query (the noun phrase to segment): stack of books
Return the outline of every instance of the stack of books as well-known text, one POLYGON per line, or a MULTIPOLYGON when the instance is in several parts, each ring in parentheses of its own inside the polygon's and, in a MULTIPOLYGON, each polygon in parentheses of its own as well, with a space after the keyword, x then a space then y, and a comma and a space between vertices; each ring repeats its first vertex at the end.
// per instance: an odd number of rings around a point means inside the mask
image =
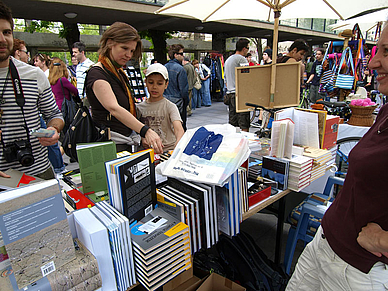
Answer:
POLYGON ((289 168, 288 187, 290 189, 298 192, 309 185, 311 182, 311 176, 313 164, 313 159, 308 157, 297 155, 293 155, 291 159, 289 160, 290 164, 289 168))
POLYGON ((164 211, 158 207, 151 212, 131 228, 131 234, 133 246, 137 279, 147 290, 155 290, 173 278, 191 267, 191 254, 189 230, 187 225, 169 215, 164 211))
POLYGON ((327 167, 327 163, 331 160, 332 160, 332 156, 331 152, 325 149, 321 149, 309 147, 306 147, 302 155, 313 159, 313 165, 311 175, 311 179, 310 177, 311 182, 315 180, 324 175, 327 167))
POLYGON ((90 208, 84 208, 73 213, 78 238, 96 258, 98 263, 103 285, 102 291, 106 291, 115 290, 124 291, 136 283, 130 231, 128 219, 120 213, 105 201, 103 201, 90 208))

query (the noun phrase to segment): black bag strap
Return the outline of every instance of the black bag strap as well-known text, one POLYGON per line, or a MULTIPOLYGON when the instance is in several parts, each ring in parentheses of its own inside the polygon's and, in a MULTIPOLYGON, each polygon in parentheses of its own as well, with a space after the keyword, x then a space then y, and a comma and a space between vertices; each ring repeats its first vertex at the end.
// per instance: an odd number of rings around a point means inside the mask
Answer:
POLYGON ((59 78, 59 79, 61 86, 62 91, 64 99, 65 101, 66 98, 64 89, 63 84, 61 78, 59 78))

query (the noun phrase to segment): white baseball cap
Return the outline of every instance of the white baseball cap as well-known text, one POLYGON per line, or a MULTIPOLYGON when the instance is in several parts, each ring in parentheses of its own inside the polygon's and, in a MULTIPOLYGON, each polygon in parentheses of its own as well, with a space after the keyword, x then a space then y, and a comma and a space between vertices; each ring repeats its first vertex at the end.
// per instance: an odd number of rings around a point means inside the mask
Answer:
POLYGON ((164 78, 166 80, 168 80, 168 73, 167 68, 163 65, 159 63, 154 63, 149 66, 146 71, 146 76, 147 78, 150 74, 157 73, 161 74, 164 78))

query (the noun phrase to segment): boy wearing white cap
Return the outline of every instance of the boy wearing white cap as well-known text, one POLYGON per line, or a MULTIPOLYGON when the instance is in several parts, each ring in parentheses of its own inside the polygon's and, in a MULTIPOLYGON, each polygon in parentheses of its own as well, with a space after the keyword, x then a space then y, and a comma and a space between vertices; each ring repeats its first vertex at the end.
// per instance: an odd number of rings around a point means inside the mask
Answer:
MULTIPOLYGON (((173 103, 165 98, 164 98, 163 94, 168 85, 168 72, 166 67, 158 62, 149 66, 146 71, 146 86, 149 93, 149 98, 136 106, 138 119, 157 133, 158 133, 164 146, 163 151, 173 150, 183 135, 184 133, 182 122, 177 106, 173 103)), ((144 149, 150 146, 146 144, 144 139, 142 139, 144 149)))

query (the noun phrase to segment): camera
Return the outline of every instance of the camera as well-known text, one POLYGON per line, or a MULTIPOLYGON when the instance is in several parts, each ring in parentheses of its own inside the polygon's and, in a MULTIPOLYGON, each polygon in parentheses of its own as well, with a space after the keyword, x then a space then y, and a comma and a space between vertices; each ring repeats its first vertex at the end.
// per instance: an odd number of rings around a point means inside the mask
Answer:
POLYGON ((31 144, 29 141, 23 140, 19 140, 8 144, 4 146, 3 153, 5 158, 7 162, 19 161, 20 164, 25 167, 31 166, 34 162, 34 157, 33 157, 31 144))

